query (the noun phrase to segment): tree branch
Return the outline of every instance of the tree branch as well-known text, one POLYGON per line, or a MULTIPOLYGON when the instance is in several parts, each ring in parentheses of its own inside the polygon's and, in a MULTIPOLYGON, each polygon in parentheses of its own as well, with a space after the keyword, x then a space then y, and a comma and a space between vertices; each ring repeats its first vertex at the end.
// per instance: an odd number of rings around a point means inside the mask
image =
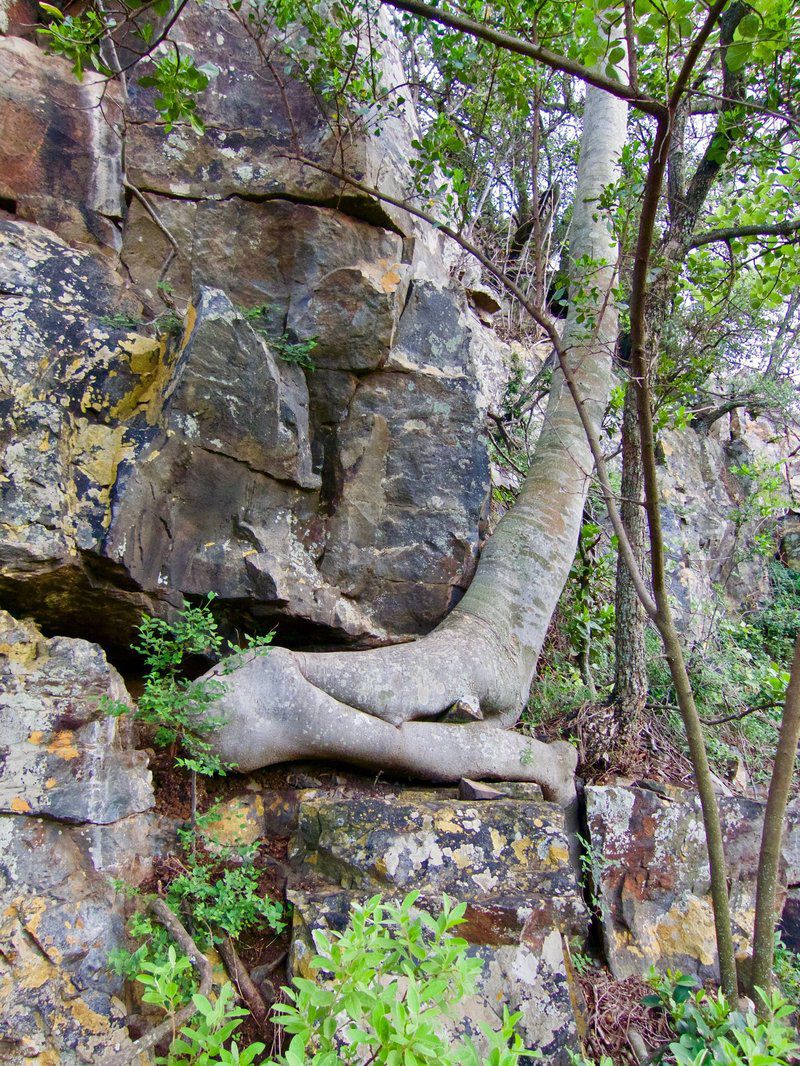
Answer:
POLYGON ((690 249, 717 242, 722 242, 749 237, 789 236, 800 232, 800 218, 781 223, 777 223, 770 225, 764 223, 741 226, 734 226, 721 228, 697 235, 689 240, 687 248, 690 249))
POLYGON ((631 104, 639 110, 656 117, 662 116, 667 112, 663 104, 641 93, 633 86, 616 81, 582 65, 576 61, 518 37, 458 14, 435 7, 420 0, 380 0, 386 5, 413 14, 488 42, 507 51, 533 59, 551 68, 573 76, 631 104))
POLYGON ((232 939, 224 935, 217 945, 219 953, 222 958, 229 976, 236 987, 242 999, 255 1020, 259 1028, 263 1029, 268 1017, 268 1008, 259 990, 253 981, 249 972, 239 956, 232 939))

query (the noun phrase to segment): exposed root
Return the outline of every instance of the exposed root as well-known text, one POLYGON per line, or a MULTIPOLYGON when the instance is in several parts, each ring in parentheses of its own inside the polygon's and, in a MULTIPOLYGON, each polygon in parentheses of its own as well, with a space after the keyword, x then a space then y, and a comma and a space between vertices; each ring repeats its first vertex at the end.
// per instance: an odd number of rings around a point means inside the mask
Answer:
MULTIPOLYGON (((577 757, 573 747, 560 741, 549 746, 502 728, 490 720, 457 724, 412 720, 411 713, 398 725, 339 701, 308 678, 309 664, 328 656, 303 656, 277 647, 266 654, 244 654, 233 672, 221 663, 210 674, 224 683, 225 692, 215 709, 226 721, 215 736, 215 746, 224 760, 246 771, 281 762, 311 758, 337 760, 435 782, 456 782, 463 777, 493 780, 524 780, 539 783, 548 798, 567 804, 574 796, 573 776, 577 757)), ((397 707, 387 697, 395 691, 386 681, 386 660, 379 652, 404 652, 402 647, 333 657, 347 660, 351 679, 362 668, 361 690, 372 689, 376 708, 397 707)), ((429 698, 427 707, 442 712, 465 695, 463 673, 454 679, 442 670, 444 679, 434 701, 429 698)), ((414 674, 406 680, 418 691, 418 680, 414 674)))
MULTIPOLYGON (((193 1002, 189 1002, 174 1015, 167 1018, 158 1026, 125 1049, 113 1051, 100 1062, 99 1066, 122 1066, 137 1061, 146 1053, 158 1045, 161 1041, 178 1033, 183 1026, 189 1022, 196 1012, 193 1002)), ((148 908, 167 930, 196 968, 200 976, 199 994, 208 996, 211 990, 213 981, 212 968, 204 954, 200 952, 187 930, 162 899, 156 898, 148 902, 148 908)))

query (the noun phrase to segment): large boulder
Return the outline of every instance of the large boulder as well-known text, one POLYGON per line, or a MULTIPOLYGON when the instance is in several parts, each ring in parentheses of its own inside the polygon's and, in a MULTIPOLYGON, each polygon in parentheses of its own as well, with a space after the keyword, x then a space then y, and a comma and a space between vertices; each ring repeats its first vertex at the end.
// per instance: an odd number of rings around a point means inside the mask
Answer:
MULTIPOLYGON (((5 417, 0 437, 0 594, 5 605, 60 633, 83 635, 119 649, 128 645, 143 611, 168 615, 187 597, 214 592, 229 624, 240 629, 281 624, 281 639, 299 644, 374 643, 424 634, 444 616, 470 581, 484 533, 490 485, 484 415, 502 387, 504 347, 469 305, 463 286, 451 278, 452 253, 439 232, 363 193, 342 193, 340 182, 301 163, 300 156, 345 167, 360 178, 403 194, 416 122, 409 105, 387 116, 378 138, 355 125, 343 142, 312 91, 274 62, 281 40, 255 41, 226 5, 215 2, 187 7, 172 31, 201 61, 224 48, 227 60, 199 101, 209 129, 202 139, 180 128, 167 137, 154 120, 152 91, 128 78, 124 188, 115 116, 88 106, 99 90, 94 77, 77 84, 66 62, 16 38, 0 42, 17 76, 4 82, 7 164, 0 179, 0 202, 17 217, 0 216, 0 399, 5 417), (35 126, 34 151, 23 150, 13 130, 35 126)), ((397 65, 396 49, 387 37, 384 61, 397 65)), ((118 56, 128 63, 127 40, 118 40, 118 56)))
MULTIPOLYGON (((768 419, 740 413, 717 420, 708 430, 687 427, 680 430, 664 430, 659 436, 664 459, 660 472, 663 529, 677 619, 690 639, 706 639, 721 606, 737 611, 752 610, 768 598, 770 590, 767 563, 776 546, 771 543, 766 551, 755 548, 754 535, 773 532, 769 519, 781 518, 780 492, 764 493, 765 477, 785 482, 786 501, 800 489, 800 470, 796 457, 786 460, 787 440, 768 419)), ((784 560, 792 566, 791 520, 779 521, 784 560)))
MULTIPOLYGON (((185 596, 216 592, 234 621, 283 619, 324 639, 373 640, 425 632, 445 614, 475 569, 490 476, 482 432, 487 399, 485 366, 500 351, 455 290, 421 283, 406 301, 408 267, 402 263, 402 241, 389 232, 317 207, 265 203, 239 213, 267 245, 253 261, 262 264, 259 276, 234 269, 231 298, 219 290, 201 289, 188 311, 181 338, 145 334, 137 305, 105 258, 70 248, 39 226, 0 221, 4 289, 0 341, 7 420, 3 435, 4 523, 0 546, 0 588, 12 609, 34 613, 41 623, 115 644, 127 643, 143 609, 155 612, 185 596), (313 371, 289 362, 297 338, 317 337, 313 371), (247 309, 267 302, 273 316, 248 316, 247 309), (443 328, 448 339, 439 344, 430 339, 443 328)), ((231 262, 204 249, 196 281, 224 279, 231 262)), ((236 228, 229 217, 194 231, 227 239, 236 228)))
POLYGON ((307 793, 300 806, 298 828, 289 854, 296 865, 287 897, 294 903, 292 966, 295 975, 309 976, 314 932, 340 931, 347 925, 352 906, 380 893, 386 898, 401 899, 414 888, 421 893, 417 904, 437 913, 443 894, 468 903, 464 923, 457 932, 469 942, 468 955, 481 959, 483 966, 475 993, 455 1005, 443 1031, 453 1038, 467 1035, 482 1043, 481 1023, 499 1029, 504 1006, 521 1013, 520 1029, 527 1046, 542 1051, 547 1062, 560 1065, 569 1062, 568 1050, 577 1048, 577 1033, 562 937, 586 932, 586 915, 569 858, 569 848, 561 809, 536 797, 536 786, 498 787, 500 798, 488 801, 461 800, 447 790, 407 791, 393 794, 335 796, 307 793))
MULTIPOLYGON (((117 250, 121 241, 117 224, 123 213, 121 106, 119 87, 90 70, 79 83, 66 60, 44 54, 33 42, 10 36, 0 39, 0 155, 0 201, 12 206, 19 218, 40 223, 69 242, 117 250)), ((20 19, 19 4, 9 17, 20 19)))
POLYGON ((98 712, 98 698, 126 699, 124 685, 99 648, 79 639, 45 638, 30 622, 18 622, 0 611, 0 987, 0 1061, 13 1065, 58 1063, 70 1066, 98 1059, 128 1038, 118 1033, 126 1012, 121 1001, 122 981, 109 970, 108 953, 124 944, 124 897, 108 878, 123 876, 134 884, 149 872, 149 860, 159 847, 159 824, 152 814, 153 792, 145 754, 130 750, 121 723, 98 712))
MULTIPOLYGON (((662 971, 669 968, 698 975, 702 980, 719 977, 705 838, 698 796, 676 790, 663 795, 648 789, 617 786, 593 786, 586 789, 587 816, 590 838, 589 860, 601 918, 607 961, 616 978, 647 974, 651 965, 662 971)), ((738 954, 746 954, 752 937, 756 875, 765 804, 738 797, 719 798, 728 871, 735 945, 738 954)), ((800 880, 800 811, 795 805, 790 812, 779 875, 784 886, 800 880)))

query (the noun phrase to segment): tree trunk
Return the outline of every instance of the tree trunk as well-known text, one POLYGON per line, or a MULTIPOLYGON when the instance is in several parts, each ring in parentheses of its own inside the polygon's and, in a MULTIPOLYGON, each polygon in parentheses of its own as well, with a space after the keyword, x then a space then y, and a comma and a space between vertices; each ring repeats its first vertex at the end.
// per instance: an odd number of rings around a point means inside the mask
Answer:
MULTIPOLYGON (((771 987, 774 955, 775 908, 785 813, 791 790, 800 736, 800 634, 795 646, 790 682, 788 687, 766 807, 759 859, 753 942, 753 962, 750 978, 753 993, 762 988, 766 993, 771 987)), ((756 997, 758 1013, 763 1016, 769 1013, 770 1006, 756 997)))
MULTIPOLYGON (((617 562, 615 608, 615 678, 611 701, 614 708, 615 735, 614 740, 617 750, 623 757, 630 739, 637 736, 648 689, 644 641, 645 613, 635 589, 628 567, 620 555, 617 562)), ((621 516, 634 554, 643 570, 645 531, 643 475, 634 383, 631 381, 626 392, 623 413, 622 440, 621 516)))
MULTIPOLYGON (((213 672, 227 689, 215 711, 226 718, 214 741, 222 758, 244 770, 296 758, 325 756, 446 782, 461 777, 514 778, 539 782, 550 797, 566 800, 573 794, 574 748, 565 744, 544 745, 509 732, 524 705, 546 631, 574 557, 593 462, 580 417, 560 369, 554 372, 546 418, 529 472, 517 500, 486 545, 471 586, 458 606, 431 634, 413 643, 362 652, 311 654, 275 649, 264 655, 243 655, 235 669, 217 667, 213 672), (462 700, 490 721, 459 725, 428 721, 462 700)), ((599 89, 588 87, 570 242, 573 261, 589 256, 598 264, 590 277, 576 277, 562 345, 593 424, 598 425, 608 397, 618 320, 610 292, 616 271, 616 250, 606 221, 596 204, 604 187, 614 181, 626 131, 627 105, 599 89), (589 290, 577 308, 574 293, 589 290)))

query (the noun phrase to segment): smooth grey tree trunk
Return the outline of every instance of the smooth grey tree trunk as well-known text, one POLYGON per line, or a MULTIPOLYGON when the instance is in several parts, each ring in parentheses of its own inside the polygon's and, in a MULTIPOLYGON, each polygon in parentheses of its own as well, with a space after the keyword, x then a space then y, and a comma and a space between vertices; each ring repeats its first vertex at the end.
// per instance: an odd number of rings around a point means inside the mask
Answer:
MULTIPOLYGON (((543 640, 575 554, 584 503, 593 466, 588 440, 560 369, 554 373, 545 423, 518 499, 487 543, 471 586, 458 606, 431 634, 412 643, 361 652, 307 654, 280 649, 240 657, 236 669, 221 665, 210 671, 227 689, 214 711, 226 718, 214 741, 221 757, 244 771, 294 758, 333 758, 439 782, 465 777, 537 781, 551 798, 567 801, 572 794, 576 752, 566 743, 544 745, 507 730, 514 725, 526 701, 543 640), (479 720, 465 724, 430 721, 460 702, 479 720)), ((617 164, 626 136, 627 104, 591 86, 587 91, 570 245, 573 262, 589 256, 597 265, 572 280, 570 309, 562 342, 586 409, 597 427, 607 401, 618 318, 611 293, 618 258, 607 220, 596 204, 604 188, 617 179, 617 164)))

